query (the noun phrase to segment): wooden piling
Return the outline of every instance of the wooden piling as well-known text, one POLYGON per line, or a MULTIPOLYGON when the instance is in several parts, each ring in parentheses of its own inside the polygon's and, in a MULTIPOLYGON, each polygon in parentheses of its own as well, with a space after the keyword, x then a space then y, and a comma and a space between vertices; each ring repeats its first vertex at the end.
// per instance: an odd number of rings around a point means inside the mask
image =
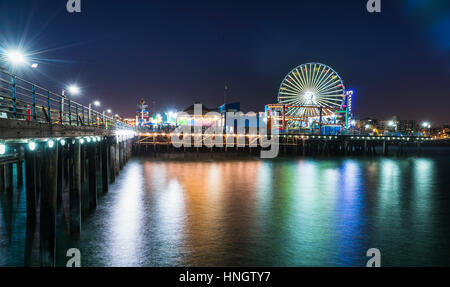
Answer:
POLYGON ((64 145, 63 147, 59 141, 58 143, 58 154, 57 171, 58 169, 57 176, 57 208, 58 210, 62 210, 63 206, 62 207, 63 195, 63 187, 64 165, 65 161, 64 158, 64 145))
POLYGON ((86 175, 86 158, 85 149, 85 145, 83 144, 84 145, 80 145, 80 171, 81 183, 83 184, 85 183, 86 175))
POLYGON ((96 209, 97 205, 97 186, 96 169, 97 171, 96 164, 96 144, 95 142, 87 145, 88 155, 88 171, 89 177, 88 175, 89 181, 89 209, 91 210, 96 209))
POLYGON ((0 165, 0 192, 2 192, 6 189, 5 174, 5 167, 4 165, 0 165))
POLYGON ((6 190, 8 193, 12 193, 13 191, 14 186, 13 175, 13 164, 11 163, 6 165, 6 190))
POLYGON ((30 151, 27 149, 25 149, 25 177, 26 199, 27 223, 34 223, 36 220, 36 186, 37 188, 36 179, 36 155, 34 151, 30 151))
POLYGON ((71 149, 70 153, 71 159, 72 164, 70 164, 71 170, 69 175, 71 179, 70 180, 70 189, 69 193, 70 201, 70 231, 72 236, 80 237, 81 227, 81 145, 79 141, 75 139, 75 143, 71 145, 71 149))
POLYGON ((46 267, 51 267, 55 265, 56 245, 56 219, 57 197, 57 179, 58 147, 57 145, 52 148, 48 147, 44 149, 45 155, 44 153, 43 187, 40 202, 40 248, 41 266, 46 267))
POLYGON ((23 160, 23 156, 22 147, 18 147, 17 151, 18 155, 18 161, 16 167, 17 183, 18 187, 22 187, 23 185, 23 164, 24 166, 23 160))
POLYGON ((101 144, 100 149, 101 147, 101 163, 102 185, 102 192, 107 194, 108 190, 108 165, 109 161, 108 152, 108 143, 104 140, 101 144))
POLYGON ((115 164, 116 176, 119 176, 120 168, 120 145, 121 144, 117 143, 114 145, 115 155, 115 160, 116 160, 115 164))
POLYGON ((115 146, 116 145, 113 144, 109 145, 109 154, 110 172, 110 182, 113 183, 115 182, 115 174, 116 176, 115 167, 115 146))

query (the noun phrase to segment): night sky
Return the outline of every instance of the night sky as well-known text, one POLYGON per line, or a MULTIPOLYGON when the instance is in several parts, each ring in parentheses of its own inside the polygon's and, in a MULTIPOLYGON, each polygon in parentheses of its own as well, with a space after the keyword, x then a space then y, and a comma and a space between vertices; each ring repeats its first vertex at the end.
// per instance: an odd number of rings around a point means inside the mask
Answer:
POLYGON ((40 65, 38 70, 18 72, 23 76, 58 91, 68 84, 76 82, 84 89, 77 101, 87 104, 91 99, 99 99, 116 113, 130 117, 134 116, 138 100, 143 97, 150 103, 155 102, 158 110, 181 110, 199 100, 210 108, 222 104, 224 85, 230 86, 228 102, 239 101, 244 111, 264 111, 264 105, 276 102, 279 86, 287 73, 298 65, 313 61, 325 63, 335 69, 344 80, 346 87, 355 89, 354 110, 358 118, 373 117, 383 119, 396 115, 404 119, 430 120, 435 124, 450 123, 450 0, 382 0, 382 14, 369 14, 366 9, 366 0, 254 1, 204 1, 82 0, 82 14, 69 14, 66 10, 66 0, 0 0, 0 46, 4 49, 22 46, 40 65))

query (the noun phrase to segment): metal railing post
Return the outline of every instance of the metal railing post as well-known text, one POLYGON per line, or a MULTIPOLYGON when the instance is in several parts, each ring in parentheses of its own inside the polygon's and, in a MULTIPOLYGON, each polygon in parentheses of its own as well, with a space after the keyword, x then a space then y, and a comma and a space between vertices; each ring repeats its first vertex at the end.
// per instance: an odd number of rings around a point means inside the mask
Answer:
POLYGON ((32 85, 32 101, 33 113, 33 117, 34 121, 37 121, 36 104, 36 89, 34 85, 32 85))
POLYGON ((52 122, 51 111, 50 97, 50 93, 47 89, 47 100, 48 114, 50 124, 52 122))
POLYGON ((71 101, 72 100, 68 99, 68 104, 69 120, 69 125, 72 125, 72 120, 71 105, 71 101))
POLYGON ((78 108, 78 104, 76 104, 76 121, 78 127, 79 125, 79 115, 78 108))
POLYGON ((16 101, 16 83, 15 76, 13 76, 11 77, 12 93, 13 111, 13 118, 15 119, 17 118, 16 101))
POLYGON ((85 117, 85 110, 83 105, 82 108, 82 119, 84 125, 85 117))
POLYGON ((60 112, 59 110, 60 118, 60 123, 62 126, 63 122, 63 103, 64 105, 63 100, 63 98, 60 98, 60 112))

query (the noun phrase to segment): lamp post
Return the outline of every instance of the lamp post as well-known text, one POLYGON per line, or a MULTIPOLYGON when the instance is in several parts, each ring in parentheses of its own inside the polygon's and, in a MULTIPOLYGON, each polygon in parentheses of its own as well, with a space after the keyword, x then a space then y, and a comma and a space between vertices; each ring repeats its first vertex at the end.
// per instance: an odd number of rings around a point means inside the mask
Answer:
MULTIPOLYGON (((77 85, 73 84, 67 87, 67 89, 69 96, 75 96, 79 94, 80 94, 80 89, 77 85)), ((64 102, 66 98, 65 92, 67 91, 64 89, 62 90, 61 109, 61 119, 63 118, 64 112, 64 102)), ((71 106, 70 104, 71 98, 69 97, 69 123, 71 126, 71 106)))
MULTIPOLYGON (((106 113, 111 114, 112 112, 112 110, 110 109, 106 109, 108 110, 104 110, 102 113, 103 122, 105 122, 105 115, 106 113)), ((106 127, 107 129, 107 126, 106 127)))
POLYGON ((98 107, 102 104, 97 100, 92 103, 89 103, 88 110, 89 108, 88 115, 88 120, 89 124, 91 124, 92 108, 92 104, 97 107, 98 107))
POLYGON ((353 119, 350 123, 351 125, 351 134, 353 135, 354 134, 354 130, 357 123, 356 120, 353 119))
MULTIPOLYGON (((36 63, 29 64, 29 60, 26 54, 22 51, 18 49, 14 50, 9 50, 4 52, 4 57, 7 63, 8 63, 14 68, 20 67, 26 65, 34 69, 38 68, 38 64, 36 63)), ((5 68, 1 66, 0 65, 0 70, 5 70, 5 68)))
POLYGON ((394 132, 397 133, 398 129, 398 124, 394 121, 390 121, 388 124, 388 126, 394 128, 394 132))
POLYGON ((429 122, 425 122, 421 124, 423 125, 422 126, 423 128, 428 130, 428 136, 431 136, 431 124, 429 122))

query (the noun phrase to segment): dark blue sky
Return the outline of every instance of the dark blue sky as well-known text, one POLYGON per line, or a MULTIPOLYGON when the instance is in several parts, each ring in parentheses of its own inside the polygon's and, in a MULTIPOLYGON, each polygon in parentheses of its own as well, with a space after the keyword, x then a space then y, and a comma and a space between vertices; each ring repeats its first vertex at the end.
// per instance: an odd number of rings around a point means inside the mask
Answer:
POLYGON ((450 6, 447 0, 382 0, 382 14, 369 14, 366 9, 366 0, 262 1, 202 1, 82 0, 82 14, 70 14, 65 11, 66 0, 0 0, 0 44, 4 49, 22 44, 40 64, 39 71, 23 72, 25 77, 59 90, 66 84, 76 81, 83 87, 83 94, 78 100, 86 104, 90 98, 99 99, 115 111, 127 116, 134 115, 136 102, 144 96, 150 103, 155 101, 159 109, 182 109, 199 100, 212 108, 222 103, 225 83, 230 87, 229 101, 240 101, 245 111, 263 111, 265 104, 276 102, 279 85, 286 74, 297 65, 312 61, 322 62, 331 66, 341 75, 347 87, 356 89, 355 110, 357 117, 387 118, 395 114, 405 119, 431 120, 435 123, 450 123, 450 6))

